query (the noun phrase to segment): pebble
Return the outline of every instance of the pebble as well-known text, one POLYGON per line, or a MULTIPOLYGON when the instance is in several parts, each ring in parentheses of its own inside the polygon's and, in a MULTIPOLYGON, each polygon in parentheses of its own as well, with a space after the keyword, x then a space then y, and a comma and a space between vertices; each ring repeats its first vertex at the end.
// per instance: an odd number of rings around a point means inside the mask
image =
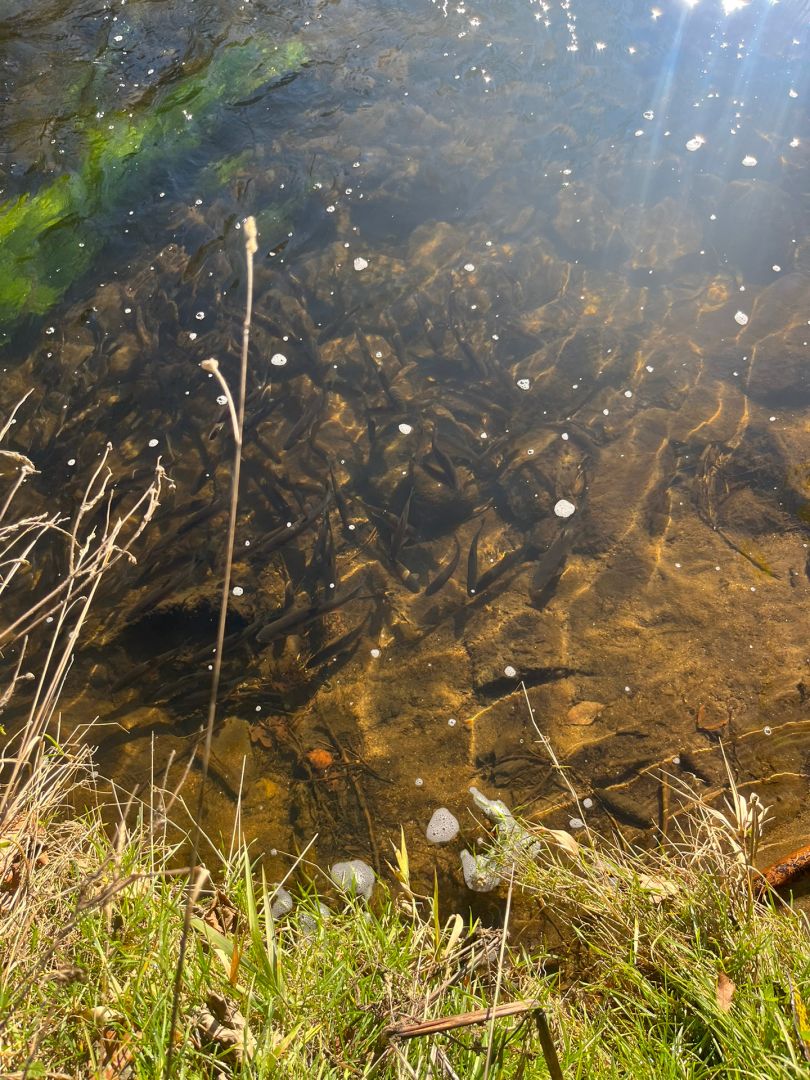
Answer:
POLYGON ((585 726, 592 724, 599 716, 605 707, 602 703, 595 701, 581 701, 572 706, 568 711, 566 717, 567 722, 574 725, 585 726))
POLYGON ((441 807, 434 812, 428 824, 425 835, 429 842, 438 844, 451 842, 458 834, 460 826, 458 820, 447 808, 441 807))

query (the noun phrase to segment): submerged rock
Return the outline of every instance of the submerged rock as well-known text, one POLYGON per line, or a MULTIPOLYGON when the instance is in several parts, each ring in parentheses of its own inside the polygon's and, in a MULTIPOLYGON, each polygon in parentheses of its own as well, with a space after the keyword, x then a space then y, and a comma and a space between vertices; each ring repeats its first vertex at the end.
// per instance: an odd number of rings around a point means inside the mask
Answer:
POLYGON ((446 843, 452 841, 458 834, 460 826, 455 816, 447 808, 441 807, 434 812, 426 829, 426 838, 432 843, 446 843))
POLYGON ((348 894, 360 896, 370 900, 376 879, 374 871, 365 861, 357 859, 334 864, 330 871, 332 879, 339 888, 348 894))

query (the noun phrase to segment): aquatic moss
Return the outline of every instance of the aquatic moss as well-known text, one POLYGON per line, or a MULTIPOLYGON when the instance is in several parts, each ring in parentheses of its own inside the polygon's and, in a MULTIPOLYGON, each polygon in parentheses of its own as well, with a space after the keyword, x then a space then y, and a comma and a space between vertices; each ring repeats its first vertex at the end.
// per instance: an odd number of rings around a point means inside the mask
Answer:
POLYGON ((195 73, 150 95, 140 110, 120 111, 79 123, 86 151, 79 172, 63 175, 35 193, 0 204, 0 324, 7 328, 24 315, 43 315, 88 268, 103 244, 99 224, 137 188, 141 190, 150 172, 194 148, 222 122, 222 106, 256 92, 271 79, 300 68, 306 59, 303 47, 297 41, 279 47, 256 39, 224 48, 195 73))

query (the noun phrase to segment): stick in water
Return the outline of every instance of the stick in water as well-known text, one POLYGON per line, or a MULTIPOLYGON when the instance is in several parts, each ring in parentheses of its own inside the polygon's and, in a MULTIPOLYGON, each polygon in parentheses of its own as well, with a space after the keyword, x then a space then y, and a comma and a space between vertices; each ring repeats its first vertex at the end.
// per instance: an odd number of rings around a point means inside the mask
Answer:
POLYGON ((229 522, 226 546, 226 557, 209 704, 201 764, 201 775, 193 830, 189 873, 190 883, 185 907, 183 928, 174 982, 171 1021, 168 1036, 165 1076, 167 1080, 171 1075, 175 1044, 183 970, 194 901, 199 890, 196 884, 202 827, 201 823, 206 785, 209 767, 220 679, 236 530, 249 346, 253 296, 253 258, 257 250, 257 235, 255 219, 249 216, 244 224, 247 273, 247 293, 243 328, 238 403, 235 408, 230 390, 215 359, 205 360, 201 366, 216 377, 227 398, 233 427, 234 451, 230 495, 229 522))

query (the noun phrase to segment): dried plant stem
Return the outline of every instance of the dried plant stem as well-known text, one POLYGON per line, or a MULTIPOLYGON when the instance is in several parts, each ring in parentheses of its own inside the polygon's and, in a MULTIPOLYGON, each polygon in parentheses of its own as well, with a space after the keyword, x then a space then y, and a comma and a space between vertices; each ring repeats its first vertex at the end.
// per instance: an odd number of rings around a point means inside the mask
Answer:
MULTIPOLYGON (((245 405, 247 372, 253 295, 253 258, 257 250, 256 221, 250 216, 245 223, 245 244, 247 271, 247 295, 242 340, 238 404, 235 408, 232 394, 214 359, 204 361, 201 367, 216 376, 227 398, 232 422, 234 445, 234 455, 231 480, 229 516, 224 576, 222 587, 211 688, 201 763, 201 774, 191 842, 190 879, 194 883, 198 867, 205 791, 209 768, 219 689, 236 531, 245 405)), ((186 901, 183 926, 175 975, 171 1018, 168 1036, 165 1077, 170 1077, 173 1061, 184 963, 190 930, 195 890, 190 888, 186 901)))
POLYGON ((495 1012, 498 1006, 504 965, 505 952, 513 891, 515 868, 513 863, 511 870, 504 917, 504 923, 500 945, 495 987, 493 997, 493 1013, 489 1023, 487 1052, 484 1073, 484 1080, 488 1080, 490 1073, 494 1044, 495 1021, 496 1017, 495 1012))

